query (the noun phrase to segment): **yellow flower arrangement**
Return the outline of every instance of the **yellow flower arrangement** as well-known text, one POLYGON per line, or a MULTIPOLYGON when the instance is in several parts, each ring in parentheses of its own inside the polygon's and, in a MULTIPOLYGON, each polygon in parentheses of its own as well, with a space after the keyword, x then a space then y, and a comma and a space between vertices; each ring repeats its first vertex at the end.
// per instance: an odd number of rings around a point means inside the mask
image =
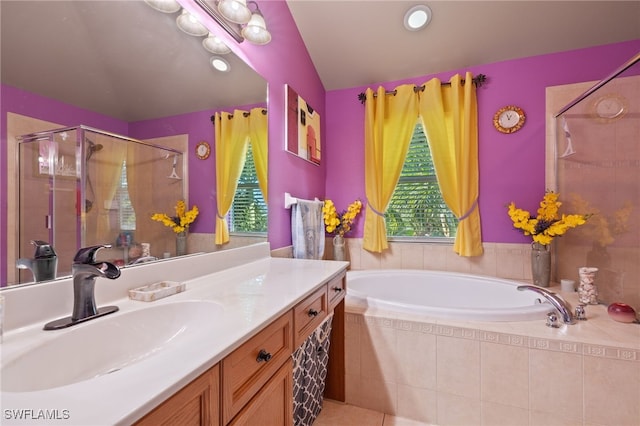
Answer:
POLYGON ((362 207, 362 203, 360 200, 356 200, 348 206, 347 210, 340 213, 338 213, 334 204, 329 198, 324 203, 322 211, 323 212, 324 222, 326 226, 326 230, 328 233, 342 236, 351 230, 351 226, 356 217, 360 212, 362 207))
POLYGON ((558 211, 562 203, 558 201, 559 195, 552 191, 548 191, 541 202, 540 207, 537 211, 537 218, 532 218, 529 212, 515 207, 515 203, 511 202, 508 207, 508 213, 513 223, 514 228, 518 229, 526 235, 531 235, 534 243, 538 243, 545 246, 550 245, 554 237, 564 235, 569 229, 574 228, 585 223, 589 216, 576 214, 559 216, 558 211))
POLYGON ((194 205, 191 210, 187 211, 185 202, 183 200, 179 200, 176 204, 175 209, 176 216, 169 216, 163 213, 156 213, 151 216, 151 219, 155 221, 161 222, 166 226, 171 228, 177 234, 187 231, 191 223, 193 223, 198 215, 199 211, 196 205, 194 205))

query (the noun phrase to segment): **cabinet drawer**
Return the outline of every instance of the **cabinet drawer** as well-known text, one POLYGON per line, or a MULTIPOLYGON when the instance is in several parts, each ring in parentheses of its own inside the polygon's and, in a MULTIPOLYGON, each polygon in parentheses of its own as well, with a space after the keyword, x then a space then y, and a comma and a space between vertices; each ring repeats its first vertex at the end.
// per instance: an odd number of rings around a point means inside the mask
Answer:
POLYGON ((326 285, 322 287, 296 305, 293 310, 294 314, 294 340, 295 348, 299 347, 305 340, 322 322, 328 313, 326 285))
POLYGON ((293 324, 292 313, 289 311, 269 325, 225 358, 221 364, 222 388, 222 410, 223 424, 227 424, 240 410, 262 387, 292 354, 293 347, 292 342, 293 336, 292 330, 293 324))
POLYGON ((346 274, 341 274, 341 275, 331 280, 327 285, 327 291, 329 302, 329 311, 333 310, 333 309, 340 301, 344 299, 346 292, 346 274))

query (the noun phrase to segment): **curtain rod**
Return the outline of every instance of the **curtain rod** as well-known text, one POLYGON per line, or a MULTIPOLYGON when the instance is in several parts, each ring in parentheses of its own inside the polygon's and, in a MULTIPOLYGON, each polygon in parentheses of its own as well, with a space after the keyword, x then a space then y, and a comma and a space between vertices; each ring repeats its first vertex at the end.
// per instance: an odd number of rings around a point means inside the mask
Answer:
MULTIPOLYGON (((479 74, 471 79, 473 83, 476 87, 481 87, 486 81, 487 76, 483 74, 479 74)), ((358 96, 358 100, 364 105, 366 98, 365 92, 361 92, 358 96)), ((425 87, 424 85, 420 86, 414 86, 414 92, 424 91, 425 87)), ((387 91, 384 93, 394 95, 398 92, 395 90, 391 91, 387 91)), ((441 85, 444 86, 449 86, 452 84, 449 82, 442 82, 441 85)), ((463 85, 466 80, 462 79, 461 81, 463 85)), ((378 97, 376 93, 373 93, 374 97, 378 97)))
MULTIPOLYGON (((268 109, 264 108, 260 110, 263 115, 267 115, 267 110, 268 109)), ((245 117, 249 117, 251 113, 252 112, 243 112, 243 116, 245 117)), ((215 115, 211 115, 213 116, 210 116, 210 120, 211 120, 213 124, 215 121, 215 115)), ((233 118, 233 114, 231 114, 228 116, 228 120, 229 119, 233 118)))

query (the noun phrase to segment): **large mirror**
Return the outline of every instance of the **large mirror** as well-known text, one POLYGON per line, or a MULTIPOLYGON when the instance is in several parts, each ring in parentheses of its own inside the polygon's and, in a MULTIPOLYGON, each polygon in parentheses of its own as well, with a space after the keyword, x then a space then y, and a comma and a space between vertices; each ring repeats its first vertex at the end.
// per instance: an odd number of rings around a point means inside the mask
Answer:
POLYGON ((17 136, 64 127, 87 125, 130 138, 154 143, 179 134, 185 137, 182 145, 169 147, 183 153, 179 169, 183 168, 186 175, 199 177, 184 183, 189 205, 198 205, 201 214, 191 228, 193 235, 206 235, 201 240, 212 241, 210 235, 214 232, 215 202, 213 183, 215 178, 215 163, 212 156, 199 160, 195 148, 205 142, 213 149, 213 128, 210 118, 214 112, 266 107, 267 82, 234 54, 219 55, 229 64, 229 72, 216 71, 211 64, 212 54, 203 47, 204 36, 190 36, 178 29, 176 19, 181 12, 163 13, 151 8, 143 1, 0 1, 1 39, 2 115, 19 116, 20 129, 4 129, 7 147, 7 191, 2 190, 2 205, 9 208, 2 215, 8 222, 6 258, 0 276, 2 286, 17 283, 7 277, 15 275, 15 260, 19 257, 18 242, 41 239, 19 231, 17 160, 18 156, 17 136), (59 105, 72 106, 77 114, 62 114, 59 105), (33 95, 43 102, 33 102, 33 95))

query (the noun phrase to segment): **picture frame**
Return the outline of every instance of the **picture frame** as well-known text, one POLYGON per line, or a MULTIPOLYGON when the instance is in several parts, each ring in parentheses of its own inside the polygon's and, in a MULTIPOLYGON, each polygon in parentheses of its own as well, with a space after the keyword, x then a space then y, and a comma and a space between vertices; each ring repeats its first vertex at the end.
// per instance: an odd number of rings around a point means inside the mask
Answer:
POLYGON ((293 89, 290 85, 285 85, 285 94, 286 98, 285 103, 285 126, 286 130, 285 145, 285 150, 290 153, 298 157, 317 165, 321 165, 321 153, 322 149, 321 136, 321 119, 320 114, 293 89))

